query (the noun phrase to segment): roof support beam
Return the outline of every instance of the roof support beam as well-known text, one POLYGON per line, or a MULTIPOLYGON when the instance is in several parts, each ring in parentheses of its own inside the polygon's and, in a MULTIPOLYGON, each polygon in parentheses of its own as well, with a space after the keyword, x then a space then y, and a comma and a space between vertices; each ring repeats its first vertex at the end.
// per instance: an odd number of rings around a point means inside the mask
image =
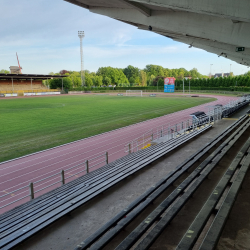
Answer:
POLYGON ((134 0, 128 0, 134 2, 145 4, 153 5, 178 10, 185 11, 202 14, 216 16, 229 19, 236 20, 234 21, 250 22, 250 17, 249 13, 250 5, 250 0, 191 0, 134 0))
POLYGON ((148 17, 152 16, 151 15, 151 10, 148 8, 139 3, 135 2, 133 2, 126 0, 119 0, 121 1, 127 4, 127 5, 136 9, 144 15, 148 17))

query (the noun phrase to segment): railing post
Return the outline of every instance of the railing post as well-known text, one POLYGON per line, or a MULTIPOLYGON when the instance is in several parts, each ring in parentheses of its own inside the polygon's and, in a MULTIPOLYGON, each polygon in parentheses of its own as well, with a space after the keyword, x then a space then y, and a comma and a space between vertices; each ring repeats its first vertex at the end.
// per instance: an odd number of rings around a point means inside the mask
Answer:
POLYGON ((34 189, 32 181, 29 185, 30 191, 30 200, 34 199, 34 189))
POLYGON ((183 122, 182 123, 182 131, 184 129, 183 122))
POLYGON ((61 170, 61 184, 64 185, 65 183, 65 179, 64 170, 61 170))
POLYGON ((129 144, 129 155, 131 152, 131 144, 129 144))
POLYGON ((106 152, 106 164, 108 164, 108 152, 106 152))
POLYGON ((86 167, 86 173, 89 173, 89 161, 87 159, 85 163, 86 167))
POLYGON ((153 141, 153 132, 151 136, 151 141, 153 141))
POLYGON ((163 131, 161 129, 161 137, 163 137, 163 131))

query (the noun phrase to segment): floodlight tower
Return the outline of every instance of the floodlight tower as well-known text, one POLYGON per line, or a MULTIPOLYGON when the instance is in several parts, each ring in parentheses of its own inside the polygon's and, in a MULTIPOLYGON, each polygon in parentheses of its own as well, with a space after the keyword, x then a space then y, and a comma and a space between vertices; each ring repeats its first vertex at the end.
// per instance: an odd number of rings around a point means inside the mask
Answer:
POLYGON ((84 36, 84 31, 78 31, 78 36, 80 39, 80 48, 81 64, 81 76, 82 86, 86 85, 85 84, 85 79, 84 66, 83 55, 82 40, 83 39, 85 35, 84 36))

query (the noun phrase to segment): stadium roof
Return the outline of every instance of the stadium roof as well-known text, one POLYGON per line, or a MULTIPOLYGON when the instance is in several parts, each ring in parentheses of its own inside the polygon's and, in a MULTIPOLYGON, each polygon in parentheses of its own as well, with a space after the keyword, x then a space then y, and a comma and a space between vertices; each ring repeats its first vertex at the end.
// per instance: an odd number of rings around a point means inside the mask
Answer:
POLYGON ((66 75, 49 75, 33 74, 6 74, 0 73, 0 80, 3 79, 10 79, 17 80, 22 79, 20 80, 29 79, 36 79, 45 80, 49 79, 58 78, 69 77, 66 75))
POLYGON ((131 25, 138 27, 138 29, 147 30, 186 44, 190 47, 196 47, 232 60, 243 65, 250 66, 250 16, 249 14, 250 4, 249 0, 163 0, 63 0, 79 6, 85 8, 94 13, 104 15, 131 25))

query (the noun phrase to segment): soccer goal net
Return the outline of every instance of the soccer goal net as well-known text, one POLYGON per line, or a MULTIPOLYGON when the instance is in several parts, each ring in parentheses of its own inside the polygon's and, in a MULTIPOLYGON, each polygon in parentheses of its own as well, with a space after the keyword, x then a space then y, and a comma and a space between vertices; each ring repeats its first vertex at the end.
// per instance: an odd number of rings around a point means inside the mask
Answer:
POLYGON ((126 90, 126 96, 141 96, 142 98, 142 90, 126 90))

